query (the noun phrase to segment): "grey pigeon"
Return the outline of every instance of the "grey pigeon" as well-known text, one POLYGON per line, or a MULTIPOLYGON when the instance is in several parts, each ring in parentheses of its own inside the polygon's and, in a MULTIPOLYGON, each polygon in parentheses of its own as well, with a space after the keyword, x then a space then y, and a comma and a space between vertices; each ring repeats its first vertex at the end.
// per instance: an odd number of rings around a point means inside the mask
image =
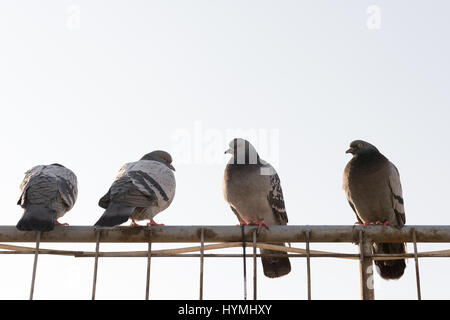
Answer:
POLYGON ((137 225, 134 220, 139 220, 150 219, 149 225, 157 225, 153 219, 157 214, 167 208, 171 203, 174 197, 176 184, 173 172, 172 159, 169 153, 157 150, 145 155, 140 161, 125 164, 121 169, 118 175, 106 195, 101 198, 99 202, 99 206, 106 209, 104 213, 94 226, 101 227, 112 227, 123 223, 132 218, 132 226, 137 225))
MULTIPOLYGON (((239 138, 231 141, 228 150, 224 153, 229 153, 233 156, 228 163, 225 170, 223 184, 223 193, 225 199, 237 217, 241 225, 258 225, 258 231, 262 226, 279 225, 286 225, 288 221, 279 177, 274 169, 271 165, 260 158, 256 150, 248 141, 239 138)), ((262 257, 262 263, 265 275, 270 278, 275 278, 283 276, 290 272, 291 266, 288 257, 262 257)), ((286 254, 279 251, 275 251, 263 249, 260 254, 286 254)), ((285 245, 281 243, 276 245, 285 245)))
POLYGON ((25 209, 22 217, 16 226, 19 230, 26 231, 36 230, 37 231, 49 231, 53 229, 55 225, 61 225, 57 219, 61 218, 67 212, 73 208, 77 198, 77 179, 74 173, 70 170, 59 164, 53 164, 49 165, 38 165, 29 170, 25 173, 25 177, 21 185, 21 195, 17 204, 25 209))
MULTIPOLYGON (((350 148, 346 153, 351 153, 353 157, 346 166, 343 179, 343 186, 349 203, 351 207, 356 214, 359 224, 382 224, 401 228, 406 223, 402 190, 399 173, 397 169, 385 156, 380 153, 376 147, 362 140, 357 140, 350 143, 350 148)), ((379 260, 374 262, 382 278, 387 279, 399 279, 403 274, 406 267, 405 260, 379 260)), ((398 254, 407 252, 405 243, 373 243, 373 249, 376 254, 398 254)))

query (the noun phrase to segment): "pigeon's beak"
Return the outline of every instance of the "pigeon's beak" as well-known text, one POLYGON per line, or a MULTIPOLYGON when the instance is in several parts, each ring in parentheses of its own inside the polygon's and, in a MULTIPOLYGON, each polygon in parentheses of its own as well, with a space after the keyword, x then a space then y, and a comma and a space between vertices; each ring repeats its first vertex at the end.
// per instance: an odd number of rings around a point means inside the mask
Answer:
POLYGON ((168 166, 171 170, 176 171, 174 167, 173 168, 172 164, 168 164, 168 166))
POLYGON ((354 148, 350 147, 352 148, 349 148, 346 152, 347 155, 349 153, 352 154, 354 153, 354 148))
POLYGON ((225 154, 232 154, 232 150, 231 149, 227 149, 224 153, 225 154))

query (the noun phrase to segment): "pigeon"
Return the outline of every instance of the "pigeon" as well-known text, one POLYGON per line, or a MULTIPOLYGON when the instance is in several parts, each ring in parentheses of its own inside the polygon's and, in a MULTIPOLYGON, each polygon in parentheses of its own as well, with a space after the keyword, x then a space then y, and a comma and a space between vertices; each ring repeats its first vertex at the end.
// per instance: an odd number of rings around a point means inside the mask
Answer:
MULTIPOLYGON (((357 224, 369 225, 370 224, 379 224, 401 228, 406 222, 402 189, 399 172, 395 166, 384 155, 380 153, 376 147, 367 142, 360 140, 356 140, 351 143, 349 149, 345 152, 354 155, 347 165, 344 171, 343 186, 348 201, 351 207, 356 214, 358 220, 357 224)), ((405 260, 377 260, 375 263, 380 276, 385 279, 399 279, 404 273, 406 267, 405 260)), ((375 254, 399 254, 407 252, 405 243, 373 243, 373 250, 375 254)))
POLYGON ((29 170, 25 173, 25 177, 20 187, 21 191, 21 195, 17 204, 25 209, 22 217, 16 226, 18 230, 27 231, 49 231, 53 230, 55 225, 68 225, 59 223, 57 219, 61 218, 67 212, 72 209, 76 201, 78 192, 77 185, 77 177, 72 171, 57 163, 49 165, 38 165, 29 170))
MULTIPOLYGON (((225 200, 229 205, 242 226, 249 225, 258 225, 258 233, 263 226, 267 228, 271 225, 286 225, 288 220, 279 177, 275 170, 271 165, 260 158, 256 150, 250 142, 240 138, 235 138, 229 144, 230 148, 224 152, 233 155, 225 169, 223 184, 223 193, 225 200)), ((290 272, 291 268, 290 262, 288 257, 262 257, 262 263, 265 276, 271 278, 277 278, 286 275, 290 272)), ((284 252, 262 249, 261 254, 285 254, 284 252)), ((283 243, 277 245, 285 246, 283 243)))
POLYGON ((113 227, 121 224, 132 218, 131 226, 139 226, 135 221, 149 219, 148 225, 159 225, 153 219, 157 214, 167 208, 171 203, 174 197, 176 184, 174 173, 175 169, 172 165, 172 158, 168 152, 158 150, 147 154, 138 161, 125 164, 120 170, 118 175, 107 193, 99 201, 99 206, 106 209, 102 216, 95 224, 96 227, 113 227))

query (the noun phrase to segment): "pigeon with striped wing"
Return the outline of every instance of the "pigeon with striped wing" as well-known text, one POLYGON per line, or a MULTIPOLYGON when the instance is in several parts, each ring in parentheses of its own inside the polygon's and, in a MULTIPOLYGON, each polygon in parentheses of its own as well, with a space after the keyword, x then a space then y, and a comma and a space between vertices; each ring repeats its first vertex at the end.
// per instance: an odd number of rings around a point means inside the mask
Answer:
POLYGON ((130 219, 132 220, 132 225, 137 225, 135 221, 147 219, 151 221, 147 225, 157 225, 153 219, 158 213, 166 209, 171 203, 174 197, 176 185, 174 173, 175 169, 172 165, 172 159, 169 153, 158 150, 145 155, 140 161, 125 164, 121 169, 119 173, 106 195, 99 200, 99 206, 106 209, 100 219, 96 222, 95 226, 102 227, 112 227, 123 223, 130 219))

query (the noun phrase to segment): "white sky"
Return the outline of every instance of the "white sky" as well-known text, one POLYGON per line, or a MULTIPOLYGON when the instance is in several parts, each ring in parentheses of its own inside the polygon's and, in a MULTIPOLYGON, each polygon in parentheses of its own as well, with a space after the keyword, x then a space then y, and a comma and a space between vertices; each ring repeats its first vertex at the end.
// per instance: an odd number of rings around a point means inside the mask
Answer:
MULTIPOLYGON (((329 1, 79 1, 3 1, 0 5, 0 136, 2 177, 0 187, 2 211, 0 225, 15 225, 23 210, 16 204, 24 172, 33 165, 59 162, 76 172, 79 182, 79 197, 74 209, 60 221, 74 225, 92 225, 102 213, 97 201, 107 190, 123 163, 130 162, 155 149, 164 149, 172 153, 176 169, 177 193, 171 207, 156 217, 156 221, 171 225, 235 225, 237 220, 222 198, 221 183, 226 157, 222 154, 237 129, 256 133, 261 157, 273 163, 281 178, 290 224, 349 225, 356 220, 341 188, 343 167, 350 158, 344 153, 350 141, 363 138, 376 145, 400 169, 405 199, 407 224, 450 224, 450 218, 445 201, 448 196, 450 149, 449 144, 450 90, 449 3, 435 0, 431 6, 425 1, 329 1), (381 11, 380 30, 367 28, 367 8, 375 3, 381 11)), ((35 293, 36 299, 90 299, 93 259, 66 257, 40 256, 35 293)), ((146 259, 100 259, 98 299, 140 299, 144 298, 146 259)), ((151 298, 198 299, 198 259, 154 259, 152 267, 151 298)), ((358 262, 319 258, 312 262, 313 299, 359 299, 358 262)), ((205 261, 205 299, 242 299, 241 260, 214 259, 205 261)), ((0 299, 27 299, 33 256, 1 255, 0 299)), ((293 270, 288 276, 275 280, 265 279, 259 269, 259 299, 306 299, 306 268, 304 259, 291 259, 293 270)), ((450 298, 449 259, 422 259, 420 264, 423 298, 450 298)), ((410 260, 404 276, 400 281, 385 281, 375 276, 376 298, 381 299, 415 299, 414 261, 410 260)), ((313 244, 312 249, 352 252, 358 251, 354 245, 313 244)), ((103 245, 102 249, 145 250, 145 245, 103 245)), ((64 245, 42 244, 44 248, 54 247, 93 250, 95 245, 64 245)), ((449 246, 419 244, 419 251, 449 246)))

